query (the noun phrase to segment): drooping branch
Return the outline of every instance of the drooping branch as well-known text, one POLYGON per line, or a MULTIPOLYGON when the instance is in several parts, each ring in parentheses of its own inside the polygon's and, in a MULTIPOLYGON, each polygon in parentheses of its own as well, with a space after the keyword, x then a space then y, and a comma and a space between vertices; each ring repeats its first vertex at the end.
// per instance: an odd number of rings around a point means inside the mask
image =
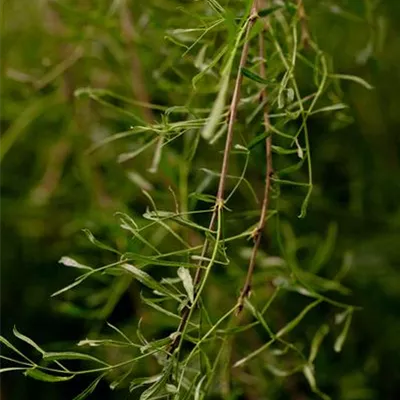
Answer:
MULTIPOLYGON (((219 211, 224 203, 224 194, 231 150, 232 146, 237 110, 241 95, 241 86, 243 77, 241 71, 246 64, 249 51, 249 41, 250 33, 258 17, 258 0, 254 0, 251 9, 246 29, 243 48, 241 54, 238 70, 231 102, 229 109, 229 116, 227 133, 219 182, 216 200, 208 229, 213 231, 217 220, 219 211)), ((184 331, 195 305, 194 303, 189 307, 184 308, 181 318, 181 322, 178 328, 176 338, 170 345, 170 351, 173 352, 179 345, 182 339, 181 335, 184 331)), ((199 263, 194 279, 194 285, 197 290, 201 281, 202 275, 202 266, 203 260, 208 250, 209 244, 209 240, 205 238, 199 263)))
MULTIPOLYGON (((237 314, 240 314, 243 308, 245 298, 250 296, 252 280, 255 268, 256 258, 261 241, 262 235, 266 227, 266 223, 269 206, 269 201, 271 185, 271 177, 273 173, 272 158, 272 137, 271 135, 266 138, 265 146, 266 168, 266 173, 263 198, 259 222, 257 227, 253 233, 253 237, 254 243, 249 263, 248 270, 245 282, 237 303, 237 314)), ((266 69, 264 60, 265 54, 265 47, 264 34, 268 27, 267 23, 265 22, 263 31, 259 35, 259 56, 261 61, 260 66, 260 76, 264 79, 266 79, 266 69)), ((267 100, 267 94, 265 86, 261 92, 261 101, 264 105, 263 114, 263 120, 266 132, 268 132, 270 127, 269 114, 267 100)))

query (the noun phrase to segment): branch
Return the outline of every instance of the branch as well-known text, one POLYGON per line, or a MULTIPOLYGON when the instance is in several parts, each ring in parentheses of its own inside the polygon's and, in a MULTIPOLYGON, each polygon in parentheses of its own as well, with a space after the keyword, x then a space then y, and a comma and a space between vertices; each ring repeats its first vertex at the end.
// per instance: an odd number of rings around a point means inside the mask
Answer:
MULTIPOLYGON (((264 194, 259 222, 257 227, 253 234, 254 244, 249 264, 245 283, 238 300, 237 307, 237 315, 241 314, 244 304, 244 300, 250 295, 251 289, 252 279, 255 267, 257 253, 261 242, 262 234, 266 226, 266 219, 269 206, 269 197, 271 185, 271 177, 273 173, 272 160, 272 136, 267 136, 265 145, 266 167, 266 174, 264 190, 264 194)), ((268 132, 270 127, 269 114, 268 112, 266 87, 264 87, 261 93, 261 102, 265 104, 263 112, 263 119, 266 132, 268 132)), ((265 48, 263 33, 267 30, 268 26, 266 22, 263 30, 259 35, 259 56, 261 60, 264 60, 265 48)), ((262 61, 260 67, 260 76, 266 80, 266 72, 265 63, 262 61)))
MULTIPOLYGON (((250 13, 245 35, 244 43, 242 51, 237 75, 229 111, 229 117, 227 133, 219 183, 218 188, 215 205, 209 225, 208 229, 213 230, 218 217, 218 213, 224 203, 224 193, 233 139, 234 128, 241 91, 241 86, 243 77, 241 71, 245 65, 248 57, 249 47, 249 35, 258 17, 258 0, 254 0, 250 13)), ((171 353, 180 345, 182 339, 182 335, 189 320, 195 304, 191 304, 190 308, 187 307, 183 309, 181 322, 178 328, 176 338, 171 344, 169 349, 171 353)), ((202 262, 208 250, 209 244, 209 240, 205 238, 200 259, 194 280, 194 285, 197 289, 202 277, 202 262)))
POLYGON ((301 27, 301 42, 304 48, 306 49, 309 47, 310 43, 310 36, 308 27, 307 18, 304 7, 303 0, 297 0, 298 14, 299 19, 301 27))

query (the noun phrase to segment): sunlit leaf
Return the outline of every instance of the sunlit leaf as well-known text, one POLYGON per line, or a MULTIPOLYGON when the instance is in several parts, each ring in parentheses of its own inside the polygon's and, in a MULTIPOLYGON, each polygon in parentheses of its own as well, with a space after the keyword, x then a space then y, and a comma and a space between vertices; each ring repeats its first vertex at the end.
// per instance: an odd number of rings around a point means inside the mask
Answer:
POLYGON ((53 383, 67 381, 72 379, 76 376, 74 374, 66 375, 65 376, 51 375, 44 372, 35 367, 25 371, 24 374, 25 375, 36 380, 53 383))
POLYGON ((194 287, 192 277, 190 273, 187 268, 181 267, 179 267, 177 272, 179 277, 182 281, 184 287, 188 295, 190 302, 193 303, 194 301, 194 287))

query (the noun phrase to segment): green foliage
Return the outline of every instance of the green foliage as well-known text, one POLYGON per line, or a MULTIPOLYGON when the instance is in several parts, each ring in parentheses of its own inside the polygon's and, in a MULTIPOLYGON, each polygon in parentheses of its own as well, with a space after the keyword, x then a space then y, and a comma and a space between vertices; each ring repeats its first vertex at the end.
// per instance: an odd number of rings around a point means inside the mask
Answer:
MULTIPOLYGON (((373 208, 379 216, 385 208, 379 201, 366 208, 361 185, 370 185, 361 171, 366 151, 353 149, 361 143, 359 136, 344 142, 343 133, 350 134, 357 106, 348 92, 363 98, 376 87, 346 68, 337 49, 327 43, 319 24, 350 21, 344 29, 366 30, 370 46, 359 53, 358 59, 365 63, 384 39, 376 2, 365 1, 362 7, 336 1, 329 5, 310 1, 207 1, 185 2, 151 0, 134 6, 128 1, 99 2, 57 1, 8 3, 9 18, 3 17, 4 55, 3 92, 11 101, 1 108, 5 127, 1 142, 1 159, 7 170, 3 185, 17 192, 20 200, 13 209, 6 203, 14 198, 6 192, 4 208, 11 210, 6 223, 41 244, 51 242, 55 230, 60 244, 51 254, 69 254, 58 262, 74 276, 72 282, 54 290, 53 296, 59 312, 88 321, 89 330, 77 344, 60 344, 47 351, 14 328, 13 333, 20 346, 1 335, 2 359, 8 363, 0 372, 20 371, 27 377, 50 383, 79 381, 90 375, 87 388, 76 390, 75 399, 85 399, 105 381, 110 389, 142 399, 202 399, 279 398, 314 395, 319 398, 372 399, 376 389, 365 381, 374 369, 367 366, 361 379, 352 378, 357 369, 349 358, 356 336, 351 323, 363 314, 364 302, 355 299, 350 288, 356 287, 364 253, 351 231, 351 218, 360 218, 373 208), (330 162, 337 166, 346 156, 352 179, 347 212, 341 205, 340 176, 330 181, 330 162), (32 174, 16 188, 13 181, 21 170, 14 156, 19 153, 35 159, 32 174), (108 322, 127 295, 135 309, 119 327, 108 322), (17 33, 25 43, 38 44, 12 55, 10 38, 17 33), (30 10, 29 19, 17 11, 22 3, 30 10), (46 223, 36 223, 38 209, 46 216, 46 223), (76 240, 70 248, 64 243, 76 240)), ((368 250, 377 257, 383 251, 374 236, 368 250)))

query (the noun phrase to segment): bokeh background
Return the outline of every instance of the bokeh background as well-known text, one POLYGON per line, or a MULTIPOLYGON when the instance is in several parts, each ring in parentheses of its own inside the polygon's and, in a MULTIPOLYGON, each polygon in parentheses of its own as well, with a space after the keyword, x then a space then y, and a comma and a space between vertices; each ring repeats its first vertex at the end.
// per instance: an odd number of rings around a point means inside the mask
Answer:
MULTIPOLYGON (((146 177, 146 167, 151 161, 151 152, 130 163, 117 163, 117 155, 129 149, 129 141, 115 142, 95 152, 87 152, 94 142, 111 134, 129 129, 134 122, 130 113, 131 109, 146 119, 146 110, 134 103, 122 113, 114 108, 122 105, 114 100, 114 107, 74 96, 75 89, 89 86, 105 88, 133 100, 140 98, 140 84, 135 77, 138 65, 132 53, 138 56, 147 93, 152 103, 170 106, 181 104, 186 93, 174 85, 174 65, 179 58, 179 48, 165 54, 163 31, 186 23, 180 7, 186 2, 155 0, 146 2, 72 1, 39 2, 27 0, 2 1, 1 97, 1 334, 11 339, 13 324, 50 350, 60 348, 83 338, 99 318, 70 302, 51 298, 50 294, 75 278, 74 272, 59 265, 58 260, 64 255, 83 257, 89 265, 104 264, 108 256, 88 242, 81 230, 88 227, 97 236, 116 244, 127 239, 119 228, 114 213, 118 210, 140 215, 145 209, 146 201, 137 182, 137 170, 146 177)), ((297 219, 293 209, 292 227, 300 235, 312 232, 323 237, 329 224, 334 222, 338 233, 332 260, 338 260, 346 251, 351 259, 351 267, 344 283, 353 290, 352 301, 364 309, 355 313, 345 350, 340 355, 322 354, 322 381, 337 381, 336 399, 400 399, 400 36, 400 1, 347 0, 305 1, 311 30, 320 45, 332 58, 335 71, 360 76, 375 87, 372 91, 348 81, 342 85, 343 101, 351 107, 346 116, 310 118, 310 131, 316 187, 306 220, 297 219)), ((47 384, 27 379, 17 374, 7 374, 2 377, 1 399, 70 399, 86 386, 90 379, 67 384, 47 384)), ((129 296, 123 296, 107 316, 114 324, 128 323, 133 307, 129 296)), ((166 168, 151 180, 155 188, 173 183, 175 178, 166 168)), ((98 399, 126 398, 127 394, 98 390, 98 399)), ((207 160, 207 147, 204 143, 204 152, 203 159, 207 160)), ((293 194, 293 203, 299 202, 298 194, 293 194)), ((175 163, 172 154, 167 163, 175 163)), ((287 398, 298 398, 288 392, 287 398)))

